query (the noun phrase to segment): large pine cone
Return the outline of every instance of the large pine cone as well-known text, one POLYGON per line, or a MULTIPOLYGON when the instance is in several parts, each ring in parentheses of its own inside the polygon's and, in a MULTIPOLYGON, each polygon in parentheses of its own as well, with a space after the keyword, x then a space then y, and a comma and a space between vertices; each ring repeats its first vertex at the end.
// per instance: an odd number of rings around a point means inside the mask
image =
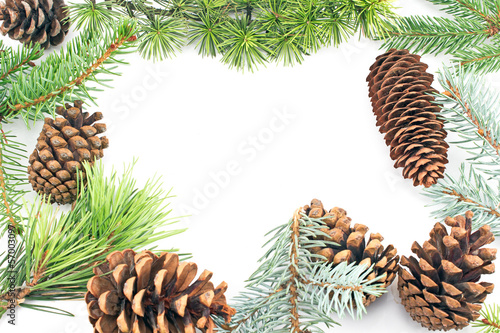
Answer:
POLYGON ((177 253, 164 253, 159 257, 148 250, 137 254, 132 250, 111 252, 107 257, 106 262, 94 268, 95 276, 90 279, 87 285, 88 291, 85 297, 90 321, 95 328, 94 332, 105 333, 131 332, 144 333, 148 332, 169 333, 194 333, 197 328, 205 332, 214 332, 215 324, 211 317, 212 315, 222 317, 228 323, 236 311, 227 305, 224 293, 227 289, 227 284, 223 281, 216 289, 210 280, 212 273, 206 270, 202 272, 198 279, 193 282, 197 272, 197 264, 185 262, 180 263, 177 253))
MULTIPOLYGON (((384 288, 387 288, 394 280, 397 274, 399 257, 397 254, 397 250, 392 244, 385 248, 381 243, 384 239, 379 233, 375 234, 371 233, 366 243, 365 236, 368 230, 367 226, 360 224, 351 225, 351 218, 348 217, 346 211, 340 208, 336 207, 327 212, 324 208, 321 200, 313 199, 310 206, 304 206, 303 208, 306 214, 312 218, 319 218, 326 217, 323 221, 328 226, 320 230, 331 236, 325 240, 336 242, 339 246, 329 246, 325 248, 318 247, 310 249, 312 253, 323 255, 329 262, 333 262, 335 266, 345 261, 349 263, 365 264, 368 266, 374 264, 373 271, 367 278, 369 280, 379 277, 378 283, 382 283, 384 288)), ((377 299, 374 295, 365 295, 363 301, 364 305, 367 306, 377 299)))
POLYGON ((36 193, 49 195, 52 203, 65 204, 72 203, 77 197, 77 171, 82 169, 82 162, 87 162, 92 166, 95 160, 100 159, 103 155, 103 149, 107 148, 109 144, 107 137, 100 138, 95 135, 102 133, 106 130, 106 124, 94 122, 102 119, 102 113, 97 112, 89 116, 87 112, 82 113, 82 101, 74 101, 74 107, 68 104, 63 107, 58 107, 55 112, 62 116, 54 119, 47 117, 35 149, 29 159, 30 166, 28 167, 29 181, 36 193))
POLYGON ((425 327, 432 330, 441 330, 460 329, 466 327, 470 321, 476 320, 479 316, 478 312, 487 295, 493 291, 494 284, 486 282, 478 282, 483 274, 490 274, 494 272, 495 268, 492 262, 496 256, 496 249, 481 247, 494 241, 494 237, 489 226, 485 225, 475 232, 471 233, 472 218, 473 214, 469 211, 465 216, 458 216, 454 218, 446 218, 445 223, 452 227, 450 235, 442 223, 436 223, 430 234, 430 239, 424 243, 422 248, 416 241, 412 246, 412 250, 419 258, 402 256, 401 265, 407 267, 409 271, 401 267, 399 272, 398 287, 403 304, 413 319, 425 327))
POLYGON ((433 80, 433 75, 425 71, 429 67, 420 61, 420 56, 411 54, 406 50, 397 50, 393 49, 376 58, 375 62, 370 68, 370 73, 367 78, 369 85, 369 94, 377 121, 381 133, 385 133, 385 142, 391 147, 390 156, 395 162, 395 168, 403 167, 403 177, 412 179, 415 186, 422 185, 429 187, 437 182, 438 178, 443 178, 447 156, 448 145, 445 141, 447 134, 444 128, 443 120, 438 117, 441 108, 432 103, 436 99, 428 94, 437 91, 431 87, 433 80))
POLYGON ((67 7, 63 0, 6 0, 6 3, 0 3, 0 20, 4 21, 0 28, 0 32, 4 35, 8 34, 11 39, 18 40, 26 45, 31 42, 40 44, 42 48, 47 48, 51 45, 55 46, 62 43, 69 29, 69 25, 67 7))

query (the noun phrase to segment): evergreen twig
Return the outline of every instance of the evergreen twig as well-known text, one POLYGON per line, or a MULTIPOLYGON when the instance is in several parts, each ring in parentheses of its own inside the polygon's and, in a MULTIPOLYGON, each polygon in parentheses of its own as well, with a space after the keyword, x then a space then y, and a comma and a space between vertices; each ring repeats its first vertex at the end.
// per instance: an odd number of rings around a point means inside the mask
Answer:
POLYGON ((330 242, 317 240, 316 237, 325 235, 320 229, 324 227, 322 220, 309 218, 302 210, 297 210, 290 221, 272 231, 273 235, 269 241, 271 247, 261 259, 261 265, 250 278, 245 291, 236 298, 236 314, 229 325, 220 323, 225 332, 260 332, 264 333, 275 332, 279 333, 292 332, 324 332, 317 324, 324 324, 328 327, 337 324, 330 316, 333 311, 341 315, 346 312, 353 316, 360 316, 365 310, 362 300, 364 293, 378 296, 385 291, 375 279, 367 281, 371 268, 361 265, 343 263, 333 268, 333 264, 324 263, 324 257, 310 253, 308 249, 315 246, 323 246, 330 242))
MULTIPOLYGON (((86 190, 81 192, 71 211, 58 217, 58 213, 51 205, 43 203, 43 199, 38 199, 32 204, 25 204, 28 214, 25 225, 25 232, 21 237, 14 254, 2 258, 0 273, 0 308, 5 310, 9 302, 45 311, 43 306, 26 303, 26 300, 39 301, 71 299, 81 298, 86 291, 86 283, 94 274, 92 270, 94 263, 102 262, 110 251, 129 249, 140 249, 150 246, 157 241, 184 231, 185 230, 170 230, 158 231, 159 228, 174 224, 176 220, 168 217, 170 210, 166 209, 170 195, 162 190, 158 179, 152 179, 141 189, 137 189, 135 181, 132 177, 132 166, 126 169, 120 179, 114 171, 110 177, 105 177, 102 163, 98 163, 91 168, 88 164, 83 164, 86 175, 86 190), (15 288, 10 288, 14 282, 15 288)), ((83 181, 79 181, 80 187, 84 186, 83 181)))
POLYGON ((441 114, 446 120, 445 125, 447 130, 458 134, 460 138, 455 144, 469 153, 471 157, 460 168, 458 177, 447 176, 432 187, 426 190, 426 195, 432 198, 435 204, 441 207, 432 213, 438 219, 442 219, 447 216, 461 215, 470 209, 476 215, 474 229, 486 224, 490 225, 494 234, 500 236, 500 127, 498 120, 500 113, 499 95, 483 82, 482 78, 460 66, 458 69, 452 68, 444 68, 439 75, 439 81, 446 91, 436 95, 436 102, 442 106, 441 114))
POLYGON ((443 53, 452 54, 454 62, 466 68, 472 68, 479 72, 490 72, 500 70, 500 2, 496 1, 470 0, 428 0, 433 3, 440 6, 443 11, 453 16, 449 18, 422 16, 412 16, 403 18, 392 23, 387 35, 379 37, 382 38, 389 37, 385 40, 383 48, 388 48, 408 49, 414 52, 438 54, 443 53))
POLYGON ((304 56, 317 51, 321 47, 331 45, 337 46, 359 31, 360 35, 372 38, 376 35, 384 35, 389 26, 387 22, 396 17, 392 11, 391 0, 244 0, 175 0, 171 1, 157 0, 147 4, 136 0, 121 1, 116 0, 95 4, 88 0, 83 4, 70 6, 72 20, 78 22, 77 27, 86 29, 92 34, 100 34, 96 27, 110 26, 105 22, 110 7, 119 14, 138 19, 139 52, 147 59, 162 60, 169 57, 184 44, 195 44, 200 54, 206 56, 222 55, 222 61, 230 66, 242 70, 247 69, 253 71, 256 66, 271 62, 283 62, 286 66, 301 62, 304 56))
POLYGON ((482 318, 477 319, 472 326, 480 329, 476 333, 500 333, 500 306, 495 304, 490 305, 486 305, 480 312, 482 318))

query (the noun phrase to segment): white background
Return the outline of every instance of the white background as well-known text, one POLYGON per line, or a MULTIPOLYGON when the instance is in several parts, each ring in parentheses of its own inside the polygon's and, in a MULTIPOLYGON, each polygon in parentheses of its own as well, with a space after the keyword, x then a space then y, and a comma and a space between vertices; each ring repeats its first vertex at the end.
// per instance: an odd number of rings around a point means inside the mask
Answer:
MULTIPOLYGON (((99 107, 89 106, 88 111, 103 111, 111 147, 105 151, 104 163, 108 169, 121 169, 135 157, 140 158, 134 172, 141 184, 156 173, 162 175, 165 190, 172 188, 177 197, 172 199, 173 216, 192 214, 177 226, 190 228, 186 233, 160 242, 162 248, 178 247, 184 252, 191 252, 200 269, 208 269, 214 272, 214 284, 224 280, 229 283, 228 297, 233 297, 243 289, 245 280, 257 266, 257 259, 263 255, 264 234, 276 226, 287 222, 296 208, 309 203, 312 198, 320 198, 327 208, 344 207, 355 223, 367 224, 372 232, 380 232, 385 238, 384 245, 394 244, 402 255, 410 255, 412 241, 424 242, 435 221, 430 218, 430 201, 394 168, 382 135, 378 132, 367 94, 366 78, 369 67, 380 52, 380 43, 354 39, 338 48, 324 48, 293 68, 272 64, 253 73, 242 73, 229 69, 217 59, 203 59, 189 46, 173 59, 157 64, 145 61, 136 55, 128 55, 129 66, 120 68, 123 75, 112 84, 115 88, 97 94, 99 107), (222 177, 228 167, 237 165, 236 174, 222 177), (217 186, 213 179, 214 174, 226 179, 217 186), (288 114, 287 121, 277 121, 276 114, 288 114), (257 137, 257 148, 251 148, 257 137)), ((361 321, 348 318, 341 319, 342 326, 331 330, 337 332, 426 332, 405 311, 400 303, 394 283, 388 293, 368 308, 368 312, 361 321)), ((75 319, 22 309, 18 310, 16 327, 7 324, 5 319, 0 322, 0 332, 52 332, 75 333, 92 332, 83 300, 50 304, 74 313, 75 319)), ((424 0, 396 2, 400 14, 442 14, 424 0)), ((20 123, 12 127, 31 151, 41 128, 41 122, 30 132, 20 123)), ((448 173, 456 173, 458 165, 467 155, 453 147, 449 153, 448 173)), ((435 73, 446 57, 423 56, 423 61, 430 65, 429 71, 435 73)), ((488 76, 494 86, 500 87, 500 74, 488 76)), ((500 302, 500 294, 497 290, 486 302, 500 302)), ((484 280, 499 283, 498 273, 484 280)), ((9 45, 17 44, 4 38, 9 45)), ((475 332, 471 327, 463 332, 475 332)))

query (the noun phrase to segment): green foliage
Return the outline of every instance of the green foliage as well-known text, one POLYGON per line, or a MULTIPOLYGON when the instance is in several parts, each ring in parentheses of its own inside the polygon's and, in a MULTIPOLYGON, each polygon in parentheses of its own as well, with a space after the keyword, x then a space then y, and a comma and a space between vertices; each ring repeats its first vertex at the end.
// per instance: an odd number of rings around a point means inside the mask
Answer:
POLYGON ((333 268, 331 264, 325 263, 322 256, 313 254, 308 249, 312 247, 323 246, 330 242, 313 239, 325 235, 320 229, 324 227, 323 219, 313 219, 300 212, 287 223, 270 232, 272 236, 266 245, 270 243, 270 248, 260 260, 261 264, 249 279, 245 290, 236 299, 235 307, 237 312, 228 326, 222 325, 226 332, 260 332, 265 333, 274 332, 278 333, 293 332, 323 332, 319 325, 324 324, 328 327, 337 324, 330 316, 333 311, 341 315, 347 312, 354 317, 360 317, 365 310, 362 299, 364 293, 378 296, 385 291, 376 279, 368 281, 365 279, 372 270, 368 266, 343 263, 333 268))
MULTIPOLYGON (((84 165, 86 176, 86 190, 81 192, 71 211, 59 216, 58 210, 38 199, 32 204, 25 204, 28 213, 25 225, 25 232, 21 237, 11 264, 0 269, 0 307, 9 290, 11 271, 15 271, 15 286, 26 293, 27 300, 39 301, 81 298, 86 291, 86 282, 94 275, 92 271, 94 262, 102 261, 110 252, 130 248, 138 250, 150 246, 157 241, 177 234, 185 230, 164 230, 177 220, 169 218, 168 201, 171 197, 161 189, 161 184, 158 179, 152 179, 146 183, 142 189, 138 189, 132 174, 132 165, 128 167, 120 178, 114 171, 109 178, 105 176, 102 163, 97 163, 92 169, 88 164, 84 165), (165 231, 157 231, 160 227, 165 231)), ((6 264, 11 257, 5 256, 1 264, 6 264)), ((36 309, 47 310, 36 305, 36 309)), ((27 304, 20 300, 22 306, 27 304)), ((33 308, 32 303, 26 305, 33 308)))
POLYGON ((500 29, 500 2, 496 0, 489 1, 477 0, 427 0, 437 5, 444 6, 440 9, 453 17, 449 18, 422 16, 413 16, 402 18, 392 23, 387 35, 378 38, 387 38, 384 43, 383 48, 388 49, 392 48, 403 49, 408 49, 413 52, 437 54, 441 53, 452 54, 454 62, 466 68, 470 68, 483 73, 500 70, 500 41, 499 37, 500 29))
MULTIPOLYGON (((112 11, 137 19, 139 23, 139 51, 145 59, 162 60, 169 57, 184 44, 194 44, 202 56, 211 56, 222 55, 221 61, 240 70, 246 69, 253 71, 256 66, 271 62, 279 62, 290 65, 301 62, 305 55, 316 52, 320 47, 332 45, 337 46, 359 31, 361 35, 372 38, 376 35, 384 35, 389 27, 388 22, 396 16, 392 11, 391 1, 383 0, 294 0, 290 1, 278 0, 156 0, 149 2, 134 0, 113 0, 111 5, 112 11)), ((108 6, 92 4, 91 0, 87 0, 84 4, 70 6, 73 20, 79 23, 78 27, 94 33, 100 33, 96 28, 105 26, 107 19, 104 14, 108 6), (103 15, 93 15, 97 8, 103 15)))
POLYGON ((491 305, 486 305, 480 312, 482 317, 474 322, 472 326, 480 329, 476 333, 496 333, 500 332, 500 306, 493 304, 491 305))
POLYGON ((129 52, 134 43, 127 40, 136 33, 136 25, 134 21, 125 20, 120 22, 116 30, 94 38, 89 39, 87 35, 77 37, 68 43, 60 53, 54 53, 48 56, 43 62, 32 69, 29 73, 19 72, 17 80, 9 82, 7 95, 0 104, 0 116, 9 118, 21 114, 28 126, 30 120, 37 120, 44 113, 53 115, 56 104, 61 104, 71 99, 94 99, 89 93, 100 89, 83 83, 92 82, 100 85, 110 79, 96 78, 97 74, 110 74, 119 75, 114 71, 116 64, 123 62, 113 57, 117 55, 129 52), (113 48, 112 44, 118 46, 113 48))
POLYGON ((474 211, 475 229, 485 224, 491 225, 493 234, 500 235, 500 128, 498 121, 500 114, 500 101, 498 93, 486 85, 481 77, 461 68, 444 68, 439 75, 439 81, 446 91, 436 95, 436 102, 442 106, 441 115, 445 118, 446 130, 457 133, 460 139, 455 144, 469 153, 471 157, 461 166, 459 176, 455 178, 448 175, 437 184, 426 190, 426 194, 440 207, 433 214, 438 219, 448 216, 462 215, 468 210, 474 211))

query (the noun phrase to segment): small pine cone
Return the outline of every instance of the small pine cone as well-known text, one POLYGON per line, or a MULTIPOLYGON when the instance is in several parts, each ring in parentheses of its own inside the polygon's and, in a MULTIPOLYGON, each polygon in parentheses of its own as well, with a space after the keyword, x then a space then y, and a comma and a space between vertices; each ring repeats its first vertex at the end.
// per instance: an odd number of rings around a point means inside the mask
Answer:
POLYGON ((422 185, 429 187, 436 183, 439 178, 443 178, 447 156, 448 145, 445 141, 447 134, 444 128, 443 120, 438 117, 441 108, 433 103, 435 98, 428 93, 438 92, 431 87, 433 80, 433 75, 425 71, 429 67, 420 61, 420 56, 411 54, 406 50, 397 50, 393 49, 378 57, 375 62, 370 68, 370 73, 367 78, 372 105, 380 132, 385 134, 386 144, 391 147, 390 156, 395 162, 394 168, 403 167, 403 177, 413 179, 414 186, 422 185))
POLYGON ((63 0, 6 0, 5 3, 0 3, 0 21, 4 21, 0 28, 0 32, 4 35, 8 34, 11 39, 18 40, 27 45, 31 42, 40 44, 42 48, 58 45, 62 43, 69 30, 69 25, 67 7, 63 0))
MULTIPOLYGON (((379 234, 371 233, 367 241, 365 237, 368 230, 367 226, 360 224, 351 225, 351 218, 348 217, 346 211, 340 208, 336 207, 327 212, 324 208, 321 200, 313 199, 310 206, 304 206, 303 208, 306 214, 312 218, 320 218, 324 217, 323 222, 327 224, 322 231, 331 236, 324 239, 339 244, 338 246, 318 247, 310 249, 312 253, 324 256, 328 262, 333 262, 334 266, 346 261, 350 263, 364 264, 368 266, 374 265, 373 270, 367 278, 368 280, 379 278, 378 283, 382 283, 385 289, 392 284, 397 274, 399 258, 397 254, 397 249, 392 245, 385 247, 381 244, 383 237, 379 234)), ((367 306, 377 299, 374 295, 364 295, 363 304, 367 306)))
POLYGON ((95 160, 100 159, 103 155, 103 149, 107 148, 109 144, 107 137, 100 137, 96 135, 105 132, 106 124, 94 122, 102 119, 102 113, 97 112, 89 116, 87 112, 82 112, 82 101, 76 100, 73 107, 68 103, 63 107, 58 107, 55 112, 62 116, 55 119, 45 117, 45 123, 38 139, 36 147, 29 159, 28 178, 34 190, 40 194, 50 195, 51 203, 66 204, 75 202, 77 194, 77 171, 82 169, 81 162, 87 162, 92 166, 95 160))
POLYGON ((228 324, 235 310, 227 305, 224 293, 227 289, 227 284, 223 281, 216 289, 210 280, 213 274, 205 269, 194 283, 193 281, 197 273, 197 264, 187 262, 180 262, 177 253, 162 253, 159 257, 148 250, 137 254, 132 250, 110 252, 104 263, 94 268, 94 276, 88 282, 87 287, 88 291, 85 296, 90 321, 94 328, 94 332, 105 333, 125 332, 194 333, 197 328, 205 332, 215 332, 215 325, 211 315, 222 317, 228 324))
POLYGON ((494 284, 486 282, 478 282, 483 274, 492 274, 495 269, 493 261, 496 257, 496 249, 481 247, 494 241, 494 237, 489 226, 485 225, 475 232, 471 232, 473 214, 469 211, 463 216, 449 217, 445 219, 445 223, 452 228, 450 234, 442 223, 436 223, 430 234, 430 239, 421 246, 415 241, 410 249, 417 255, 418 259, 412 256, 408 257, 402 256, 401 265, 406 267, 410 270, 400 267, 399 271, 398 288, 403 305, 412 318, 423 326, 431 330, 441 330, 462 329, 479 317, 479 311, 487 295, 493 292, 494 284))

